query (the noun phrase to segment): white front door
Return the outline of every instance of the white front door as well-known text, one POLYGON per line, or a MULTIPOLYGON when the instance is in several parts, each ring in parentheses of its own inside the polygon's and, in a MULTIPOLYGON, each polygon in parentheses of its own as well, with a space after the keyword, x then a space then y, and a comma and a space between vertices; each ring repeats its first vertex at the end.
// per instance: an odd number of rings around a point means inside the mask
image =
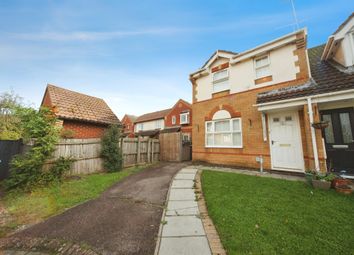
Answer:
POLYGON ((278 170, 291 170, 304 171, 304 165, 302 149, 300 128, 299 124, 298 115, 299 114, 295 111, 291 112, 272 113, 268 115, 269 131, 271 154, 271 158, 272 168, 278 170))

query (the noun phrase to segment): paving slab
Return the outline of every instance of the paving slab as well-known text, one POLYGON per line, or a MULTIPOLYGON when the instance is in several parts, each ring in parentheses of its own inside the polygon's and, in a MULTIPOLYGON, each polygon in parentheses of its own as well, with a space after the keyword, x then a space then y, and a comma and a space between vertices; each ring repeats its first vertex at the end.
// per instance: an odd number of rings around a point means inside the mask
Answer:
POLYGON ((197 174, 193 173, 179 173, 173 178, 176 180, 193 180, 195 179, 195 175, 197 174))
POLYGON ((184 168, 178 172, 181 173, 193 173, 193 174, 197 173, 198 169, 188 168, 184 168))
POLYGON ((162 233, 162 237, 171 237, 192 236, 198 236, 205 235, 205 234, 201 219, 196 216, 166 216, 165 219, 166 223, 163 227, 162 233))
POLYGON ((174 188, 190 188, 190 189, 194 187, 194 181, 192 180, 173 180, 172 185, 171 187, 174 188))
POLYGON ((208 242, 206 237, 204 236, 202 237, 188 237, 166 238, 162 238, 160 247, 160 251, 159 254, 162 255, 211 255, 211 254, 208 242))
POLYGON ((167 207, 166 215, 169 216, 189 215, 199 215, 198 205, 196 201, 169 201, 167 207))
POLYGON ((195 199, 195 194, 193 189, 176 189, 172 188, 170 191, 169 201, 178 200, 190 200, 194 201, 195 199))

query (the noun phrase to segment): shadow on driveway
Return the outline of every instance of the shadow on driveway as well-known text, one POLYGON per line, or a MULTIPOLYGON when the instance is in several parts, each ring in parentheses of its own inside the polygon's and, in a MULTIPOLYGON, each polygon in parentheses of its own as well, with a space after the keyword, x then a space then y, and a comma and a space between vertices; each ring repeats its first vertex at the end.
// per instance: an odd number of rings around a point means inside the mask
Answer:
POLYGON ((176 172, 187 165, 187 163, 163 163, 146 169, 141 172, 130 176, 114 185, 106 191, 98 198, 87 202, 70 209, 63 213, 15 234, 7 239, 24 240, 31 243, 31 239, 62 240, 73 243, 81 244, 86 244, 99 253, 106 254, 153 254, 167 192, 172 178, 176 172))

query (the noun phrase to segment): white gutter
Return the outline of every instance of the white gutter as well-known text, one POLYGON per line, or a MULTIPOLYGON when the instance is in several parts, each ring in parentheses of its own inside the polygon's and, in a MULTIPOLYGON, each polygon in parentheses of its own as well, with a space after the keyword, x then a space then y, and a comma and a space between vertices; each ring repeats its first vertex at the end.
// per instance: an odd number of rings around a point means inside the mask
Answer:
POLYGON ((315 130, 313 126, 312 125, 314 121, 313 114, 312 104, 311 97, 309 97, 307 98, 308 112, 310 122, 311 134, 313 149, 314 158, 315 164, 315 169, 318 173, 320 170, 320 168, 318 154, 318 150, 317 146, 315 130))

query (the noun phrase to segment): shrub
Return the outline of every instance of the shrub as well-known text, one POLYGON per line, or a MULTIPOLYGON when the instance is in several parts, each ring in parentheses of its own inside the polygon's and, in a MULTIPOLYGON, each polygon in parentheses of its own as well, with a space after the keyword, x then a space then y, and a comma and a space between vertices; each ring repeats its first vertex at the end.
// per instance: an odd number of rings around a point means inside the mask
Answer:
MULTIPOLYGON (((59 138, 59 129, 56 125, 57 119, 48 108, 42 108, 38 111, 32 108, 18 108, 16 111, 16 116, 21 120, 19 126, 22 136, 26 140, 31 139, 33 145, 31 147, 24 155, 16 155, 10 163, 10 176, 5 182, 5 187, 8 189, 18 188, 31 189, 39 184, 47 183, 49 179, 58 178, 56 177, 49 177, 48 175, 52 174, 50 169, 48 173, 43 172, 43 164, 51 155, 59 138)), ((57 166, 63 164, 63 160, 59 158, 58 164, 54 164, 54 175, 61 171, 55 170, 57 166)))
POLYGON ((102 148, 101 155, 104 161, 104 166, 105 170, 109 172, 113 172, 118 171, 122 169, 122 154, 121 150, 119 146, 119 140, 121 137, 121 128, 117 125, 111 125, 106 131, 102 139, 102 148))

